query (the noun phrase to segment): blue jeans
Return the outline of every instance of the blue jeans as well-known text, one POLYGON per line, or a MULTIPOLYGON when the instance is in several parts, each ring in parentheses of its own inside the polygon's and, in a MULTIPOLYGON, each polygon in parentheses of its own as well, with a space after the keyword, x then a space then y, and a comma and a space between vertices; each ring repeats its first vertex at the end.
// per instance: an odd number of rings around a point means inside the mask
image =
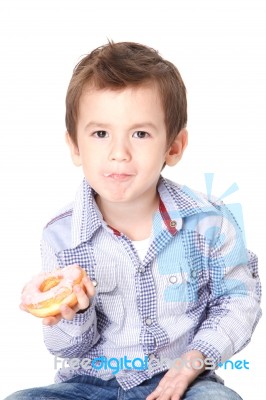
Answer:
MULTIPOLYGON (((78 376, 63 383, 54 384, 44 387, 28 389, 17 392, 3 400, 82 400, 145 400, 148 395, 154 390, 165 373, 161 373, 143 382, 139 385, 126 391, 121 388, 115 379, 104 381, 100 379, 89 376, 78 376)), ((242 400, 240 396, 232 390, 223 385, 222 381, 217 377, 204 377, 204 375, 196 379, 188 389, 183 397, 184 400, 212 400, 216 399, 223 400, 242 400)))

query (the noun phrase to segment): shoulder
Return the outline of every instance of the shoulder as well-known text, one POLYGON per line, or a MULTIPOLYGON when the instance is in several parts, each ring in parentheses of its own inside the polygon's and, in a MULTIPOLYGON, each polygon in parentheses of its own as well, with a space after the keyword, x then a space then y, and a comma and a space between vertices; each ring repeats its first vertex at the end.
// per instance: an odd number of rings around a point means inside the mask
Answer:
POLYGON ((72 234, 71 233, 72 220, 74 203, 71 203, 66 206, 58 211, 48 222, 45 226, 43 230, 42 238, 46 242, 57 252, 65 248, 70 247, 71 243, 72 234))
POLYGON ((183 219, 183 228, 190 230, 196 229, 200 233, 205 235, 209 232, 221 232, 226 233, 227 230, 243 235, 243 230, 242 215, 240 211, 231 205, 226 204, 221 200, 213 196, 209 196, 196 190, 190 188, 185 185, 178 184, 168 179, 163 178, 161 182, 163 186, 162 191, 164 194, 164 198, 171 197, 172 204, 175 204, 177 215, 183 219))
POLYGON ((170 196, 172 200, 176 205, 180 211, 181 216, 188 216, 196 214, 203 212, 206 213, 211 212, 216 213, 220 213, 220 208, 224 206, 224 203, 219 199, 212 196, 210 197, 203 193, 199 191, 193 189, 185 185, 182 185, 172 181, 173 180, 162 178, 160 182, 160 191, 165 197, 170 196))
POLYGON ((48 222, 45 226, 44 229, 49 229, 59 225, 67 220, 72 217, 73 211, 73 203, 71 203, 66 206, 58 211, 48 222))
POLYGON ((81 217, 82 213, 82 207, 83 191, 84 183, 82 182, 77 191, 74 201, 62 208, 52 216, 45 226, 43 230, 43 235, 42 239, 51 247, 53 248, 56 253, 67 248, 71 247, 73 234, 73 226, 75 227, 76 223, 74 221, 81 217))
POLYGON ((44 228, 43 233, 43 240, 47 242, 49 246, 53 248, 55 252, 59 252, 68 249, 76 247, 83 241, 88 240, 89 236, 93 230, 93 220, 98 218, 95 217, 96 212, 94 202, 94 195, 92 189, 88 184, 84 178, 77 191, 73 202, 62 209, 51 218, 44 228))

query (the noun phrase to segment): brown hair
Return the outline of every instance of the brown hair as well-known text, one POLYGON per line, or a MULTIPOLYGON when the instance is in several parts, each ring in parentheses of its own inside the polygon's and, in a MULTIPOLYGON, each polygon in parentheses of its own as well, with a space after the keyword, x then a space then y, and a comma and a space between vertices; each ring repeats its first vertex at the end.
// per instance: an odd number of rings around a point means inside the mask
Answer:
POLYGON ((155 83, 158 87, 165 116, 165 122, 169 145, 171 144, 179 132, 186 126, 187 120, 187 110, 186 89, 179 72, 175 66, 170 62, 162 58, 157 51, 152 48, 137 43, 129 42, 122 42, 118 43, 110 42, 107 44, 97 48, 83 58, 75 67, 68 88, 66 98, 66 127, 69 134, 74 143, 77 144, 77 135, 76 128, 78 116, 79 102, 84 86, 89 85, 97 89, 109 88, 113 90, 120 90, 129 86, 136 86, 148 83, 155 83))

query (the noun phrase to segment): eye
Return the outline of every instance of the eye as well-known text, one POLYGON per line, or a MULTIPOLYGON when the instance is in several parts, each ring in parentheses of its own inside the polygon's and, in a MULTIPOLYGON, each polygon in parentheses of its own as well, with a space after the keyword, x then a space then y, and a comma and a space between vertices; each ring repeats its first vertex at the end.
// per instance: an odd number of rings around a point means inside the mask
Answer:
POLYGON ((108 133, 107 132, 103 130, 101 130, 94 132, 93 135, 94 136, 98 138, 104 138, 108 137, 108 133))
POLYGON ((133 133, 133 137, 141 139, 151 136, 146 132, 144 131, 137 131, 133 133))

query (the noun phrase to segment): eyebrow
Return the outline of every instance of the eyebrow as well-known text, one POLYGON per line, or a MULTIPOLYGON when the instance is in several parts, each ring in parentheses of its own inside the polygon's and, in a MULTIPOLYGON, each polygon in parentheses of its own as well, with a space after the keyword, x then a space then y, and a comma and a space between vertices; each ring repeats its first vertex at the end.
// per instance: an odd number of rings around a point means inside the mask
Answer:
MULTIPOLYGON (((151 128, 155 130, 159 130, 158 129, 155 124, 154 124, 151 122, 138 122, 140 123, 136 123, 129 127, 130 131, 132 129, 142 128, 146 127, 151 128)), ((106 128, 106 129, 110 128, 111 125, 107 123, 105 123, 94 121, 90 121, 87 125, 86 123, 85 129, 88 129, 97 127, 106 128)))

